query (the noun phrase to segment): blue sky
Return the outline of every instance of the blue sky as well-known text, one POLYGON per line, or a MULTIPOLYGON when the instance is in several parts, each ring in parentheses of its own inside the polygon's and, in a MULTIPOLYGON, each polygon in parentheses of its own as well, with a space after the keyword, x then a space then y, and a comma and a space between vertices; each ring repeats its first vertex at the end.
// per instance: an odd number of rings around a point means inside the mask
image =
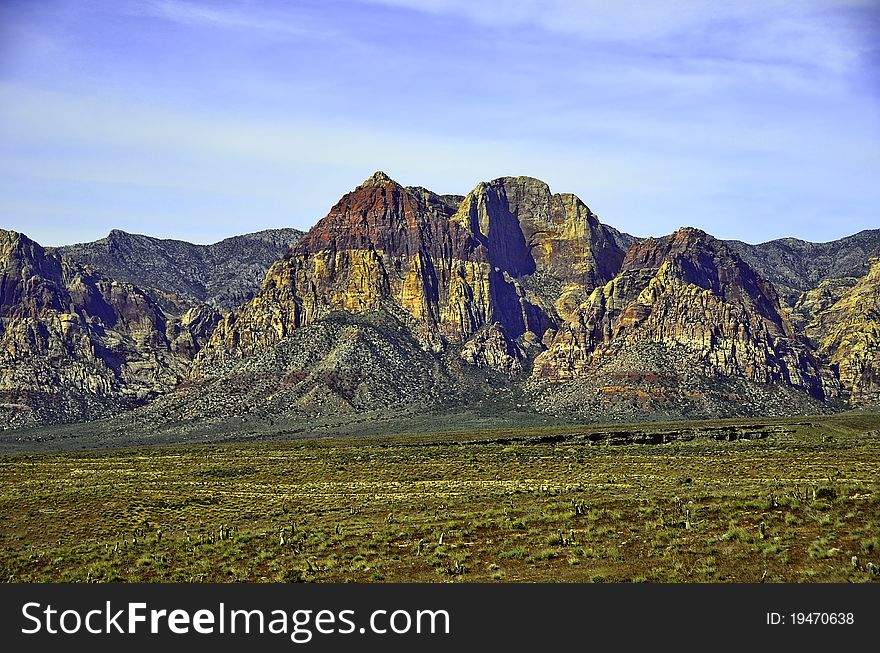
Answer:
POLYGON ((203 242, 270 227, 310 227, 345 193, 379 168, 406 185, 421 185, 442 193, 466 193, 480 181, 519 173, 545 179, 554 191, 575 192, 607 223, 636 235, 664 235, 683 225, 698 226, 720 237, 756 242, 790 235, 821 242, 880 225, 880 4, 873 0, 654 1, 468 0, 311 0, 284 2, 181 0, 4 0, 0 5, 0 226, 23 231, 45 245, 94 240, 113 228, 203 242))

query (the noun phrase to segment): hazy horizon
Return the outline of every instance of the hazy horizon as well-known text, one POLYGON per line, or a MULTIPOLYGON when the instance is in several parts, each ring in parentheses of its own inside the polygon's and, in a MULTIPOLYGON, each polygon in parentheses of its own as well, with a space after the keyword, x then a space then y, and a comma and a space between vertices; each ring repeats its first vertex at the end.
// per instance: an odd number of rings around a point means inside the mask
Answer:
POLYGON ((698 0, 653 3, 545 0, 473 3, 462 0, 233 1, 143 0, 49 0, 40 4, 13 0, 0 6, 0 223, 48 246, 97 240, 114 229, 205 244, 272 227, 310 228, 342 196, 379 168, 404 185, 423 186, 439 193, 466 194, 480 181, 523 174, 544 180, 554 192, 576 193, 608 225, 638 236, 661 236, 687 224, 722 238, 757 243, 787 236, 822 243, 876 227, 880 192, 880 7, 871 0, 748 1, 729 6, 698 0))

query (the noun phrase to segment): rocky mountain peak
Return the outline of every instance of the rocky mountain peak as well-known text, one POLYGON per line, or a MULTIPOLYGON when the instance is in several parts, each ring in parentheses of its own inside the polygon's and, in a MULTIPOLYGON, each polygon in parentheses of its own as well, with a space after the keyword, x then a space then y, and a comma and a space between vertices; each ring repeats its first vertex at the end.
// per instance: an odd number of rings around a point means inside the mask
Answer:
POLYGON ((20 232, 9 230, 0 229, 0 256, 4 262, 17 262, 23 260, 35 261, 39 259, 43 259, 46 255, 46 251, 43 247, 20 232))
POLYGON ((838 240, 822 243, 810 242, 794 238, 784 238, 754 245, 738 241, 727 241, 752 268, 773 283, 788 305, 793 307, 802 294, 818 288, 823 281, 847 278, 859 278, 867 274, 869 258, 880 256, 880 229, 862 231, 838 240))
POLYGON ((569 193, 553 194, 545 182, 531 177, 519 176, 499 178, 478 184, 462 201, 452 220, 466 226, 488 250, 491 263, 515 276, 531 275, 536 272, 547 272, 565 283, 583 285, 589 290, 613 277, 619 270, 624 253, 611 230, 602 225, 595 214, 576 196, 569 193))
MULTIPOLYGON (((535 373, 540 377, 564 380, 584 375, 637 343, 657 343, 669 355, 689 361, 710 375, 739 376, 761 382, 780 380, 820 397, 824 391, 818 364, 804 343, 799 342, 771 284, 759 276, 726 244, 700 230, 688 227, 662 238, 649 238, 633 245, 626 254, 619 276, 594 292, 559 331, 550 346, 535 362, 535 373)), ((652 367, 649 361, 629 357, 627 373, 652 367)))
POLYGON ((391 304, 401 309, 426 347, 438 350, 459 345, 490 328, 468 351, 475 364, 516 369, 507 356, 521 357, 519 339, 539 339, 556 319, 585 298, 585 293, 616 275, 624 255, 615 237, 575 195, 553 195, 546 183, 531 177, 502 177, 478 184, 465 198, 439 195, 420 187, 404 187, 378 173, 341 198, 283 260, 270 270, 260 296, 220 326, 216 339, 201 356, 208 359, 214 349, 237 348, 245 355, 337 310, 364 313, 391 304))
POLYGON ((389 184, 399 186, 401 185, 392 179, 383 171, 380 170, 375 172, 358 187, 371 186, 383 186, 389 184))
POLYGON ((380 250, 392 256, 412 256, 421 251, 438 251, 443 247, 460 249, 476 247, 476 243, 469 243, 467 235, 460 229, 450 229, 449 218, 455 210, 448 200, 430 191, 418 187, 406 188, 395 182, 382 173, 378 172, 363 184, 343 196, 317 224, 298 242, 293 255, 307 255, 327 250, 380 250))
POLYGON ((781 306, 779 297, 773 285, 756 273, 737 253, 729 244, 693 227, 684 227, 670 235, 659 239, 646 239, 632 246, 623 261, 622 271, 658 268, 657 283, 663 280, 674 285, 682 283, 711 292, 721 298, 742 305, 744 309, 760 315, 787 337, 794 338, 794 331, 785 312, 781 306))
POLYGON ((58 258, 51 255, 41 246, 23 234, 14 231, 0 230, 0 316, 30 315, 37 316, 49 309, 59 309, 63 303, 63 297, 59 292, 63 272, 61 262, 58 258))
POLYGON ((117 258, 130 258, 135 257, 143 259, 148 259, 151 255, 149 243, 152 239, 148 237, 134 234, 118 229, 112 229, 106 237, 95 242, 102 245, 108 257, 117 258))
POLYGON ((627 270, 646 268, 658 268, 665 260, 682 256, 693 256, 699 253, 715 254, 719 252, 726 246, 722 243, 702 230, 691 227, 683 227, 669 235, 658 238, 647 238, 632 246, 627 252, 622 264, 622 269, 627 270))
POLYGON ((489 261, 492 266, 505 271, 515 277, 531 274, 537 269, 520 222, 519 211, 523 203, 538 204, 549 195, 549 187, 539 182, 535 187, 528 178, 500 178, 490 182, 483 182, 467 195, 453 217, 453 221, 468 228, 473 237, 485 247, 489 255, 489 261))
POLYGON ((13 243, 18 241, 22 238, 22 234, 18 232, 12 230, 8 230, 0 228, 0 244, 13 243))

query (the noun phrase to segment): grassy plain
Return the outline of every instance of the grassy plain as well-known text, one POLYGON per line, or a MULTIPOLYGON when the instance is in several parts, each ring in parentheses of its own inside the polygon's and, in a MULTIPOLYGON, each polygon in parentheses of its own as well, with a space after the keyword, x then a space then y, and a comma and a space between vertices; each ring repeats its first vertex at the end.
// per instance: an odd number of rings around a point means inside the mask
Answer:
POLYGON ((660 444, 612 444, 627 427, 616 426, 610 437, 598 427, 546 428, 212 445, 1 456, 0 461, 0 573, 3 581, 144 582, 259 581, 406 582, 558 581, 563 582, 863 582, 880 580, 865 568, 880 562, 880 414, 850 413, 828 417, 636 425, 628 429, 635 439, 667 441, 660 444))

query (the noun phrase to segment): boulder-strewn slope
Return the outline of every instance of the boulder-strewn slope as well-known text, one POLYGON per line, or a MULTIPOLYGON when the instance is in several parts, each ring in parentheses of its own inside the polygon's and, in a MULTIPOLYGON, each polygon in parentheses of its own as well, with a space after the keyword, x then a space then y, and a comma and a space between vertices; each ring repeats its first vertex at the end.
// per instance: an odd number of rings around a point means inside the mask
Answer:
POLYGON ((272 229, 228 238, 210 245, 199 245, 177 240, 161 239, 114 230, 106 237, 97 241, 58 248, 60 253, 110 278, 137 285, 155 300, 167 314, 178 315, 199 304, 208 304, 224 310, 229 310, 250 299, 259 288, 269 266, 282 257, 304 233, 294 229, 272 229))
POLYGON ((481 378, 476 369, 453 356, 442 356, 424 348, 392 313, 381 309, 357 314, 339 311, 294 330, 289 336, 257 350, 248 356, 230 356, 223 360, 202 361, 191 378, 166 395, 126 416, 126 421, 136 423, 146 429, 169 423, 182 432, 202 428, 206 423, 289 422, 335 419, 356 424, 366 415, 385 418, 415 413, 436 408, 466 404, 485 390, 485 377, 481 378))

